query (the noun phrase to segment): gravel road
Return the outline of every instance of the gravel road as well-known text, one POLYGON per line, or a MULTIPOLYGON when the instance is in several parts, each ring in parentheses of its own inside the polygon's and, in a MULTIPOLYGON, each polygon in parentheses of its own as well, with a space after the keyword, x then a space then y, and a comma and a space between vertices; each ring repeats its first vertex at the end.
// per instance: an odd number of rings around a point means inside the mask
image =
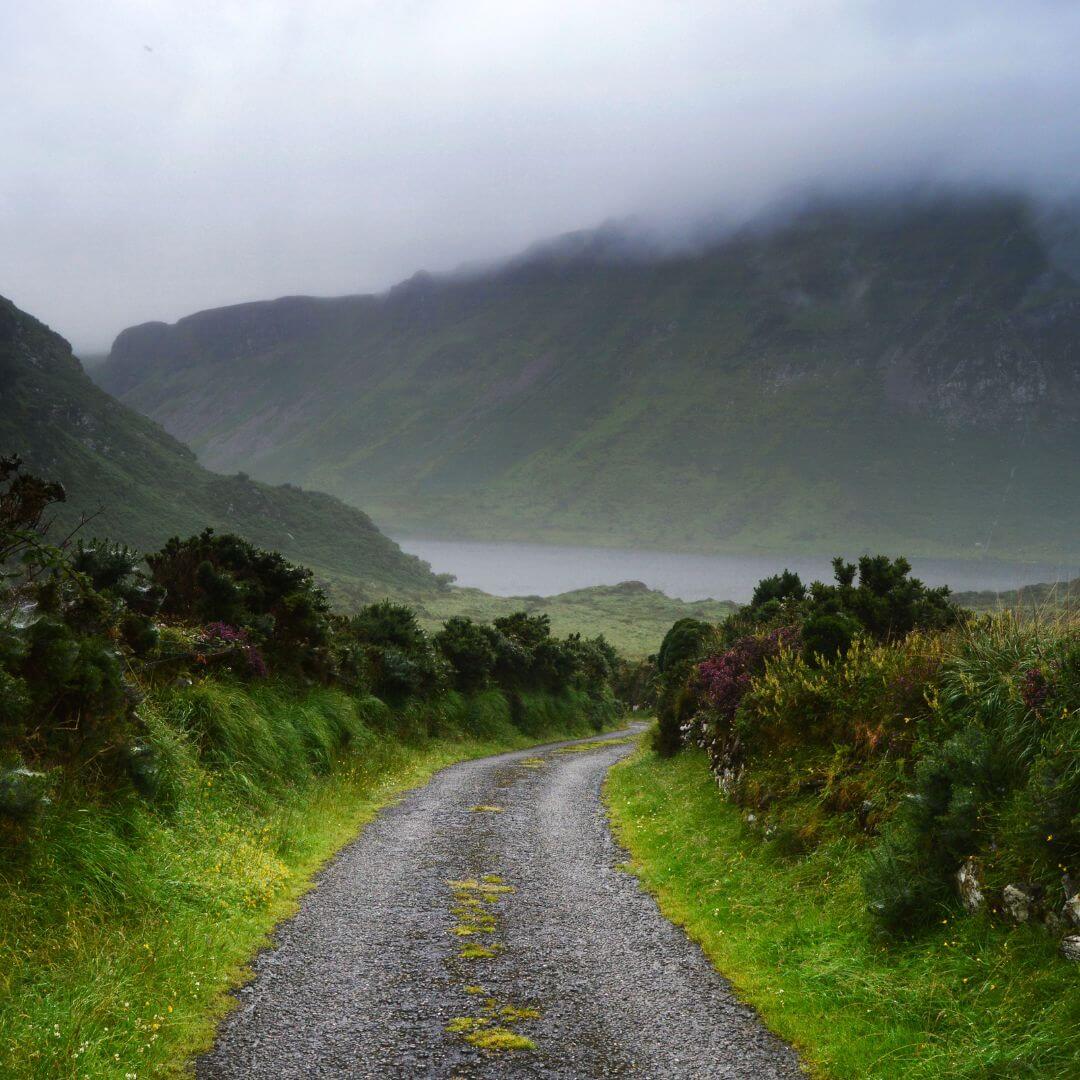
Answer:
POLYGON ((611 736, 537 748, 454 765, 385 811, 327 867, 295 917, 278 929, 274 947, 255 960, 255 979, 237 993, 241 1004, 221 1027, 217 1046, 196 1063, 199 1080, 306 1077, 453 1078, 523 1077, 782 1078, 802 1076, 794 1051, 766 1030, 752 1010, 738 1003, 695 944, 661 916, 654 902, 619 865, 626 857, 610 835, 599 795, 605 772, 633 747, 611 736))

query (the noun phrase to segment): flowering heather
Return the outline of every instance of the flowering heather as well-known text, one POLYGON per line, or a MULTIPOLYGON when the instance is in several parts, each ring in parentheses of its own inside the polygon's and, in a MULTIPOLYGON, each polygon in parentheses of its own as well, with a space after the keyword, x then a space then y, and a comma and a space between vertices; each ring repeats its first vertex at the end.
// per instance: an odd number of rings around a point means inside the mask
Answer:
POLYGON ((223 622, 213 622, 204 627, 201 636, 204 644, 225 647, 224 651, 237 650, 242 654, 252 675, 259 678, 265 678, 270 674, 265 660, 257 646, 252 643, 249 632, 244 628, 239 628, 223 622))
POLYGON ((251 674, 259 678, 266 678, 269 674, 269 669, 259 649, 252 645, 243 649, 243 654, 248 664, 249 668, 251 674))
POLYGON ((1026 706, 1032 710, 1038 710, 1046 701, 1050 692, 1050 684, 1040 667, 1032 667, 1025 671, 1021 688, 1021 695, 1026 706))
POLYGON ((783 647, 791 648, 797 642, 798 632, 794 627, 779 628, 768 635, 743 637, 724 653, 710 657, 700 663, 697 668, 697 680, 703 696, 710 707, 728 720, 732 720, 743 696, 749 687, 752 677, 763 669, 765 660, 777 655, 783 647))
POLYGON ((223 622, 213 622, 203 627, 202 638, 207 643, 221 643, 235 645, 246 645, 250 643, 250 635, 246 629, 236 627, 223 622))

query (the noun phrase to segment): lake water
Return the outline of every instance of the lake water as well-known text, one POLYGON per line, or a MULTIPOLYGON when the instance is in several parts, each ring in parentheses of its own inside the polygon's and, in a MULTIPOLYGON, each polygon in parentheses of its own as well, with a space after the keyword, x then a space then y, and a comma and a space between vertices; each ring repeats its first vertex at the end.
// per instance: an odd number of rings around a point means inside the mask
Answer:
MULTIPOLYGON (((748 602, 757 581, 786 567, 799 573, 804 581, 833 579, 828 558, 764 556, 709 556, 656 551, 642 551, 506 542, 485 542, 397 538, 403 549, 429 562, 435 572, 455 574, 459 585, 478 588, 499 596, 551 595, 585 587, 635 580, 684 600, 711 598, 748 602)), ((950 559, 912 559, 915 575, 931 585, 948 584, 954 591, 985 590, 1003 591, 1036 582, 1064 580, 1080 576, 1079 565, 950 559)))

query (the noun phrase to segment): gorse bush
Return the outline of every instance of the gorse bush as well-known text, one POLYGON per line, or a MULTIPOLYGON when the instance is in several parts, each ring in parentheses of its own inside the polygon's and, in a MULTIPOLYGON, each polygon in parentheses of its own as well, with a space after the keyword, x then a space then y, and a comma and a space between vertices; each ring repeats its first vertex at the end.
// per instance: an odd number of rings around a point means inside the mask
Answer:
POLYGON ((654 738, 655 749, 663 756, 670 756, 678 751, 683 742, 683 730, 693 712, 694 698, 688 684, 694 664, 705 655, 716 639, 716 630, 704 621, 692 618, 683 618, 674 623, 663 639, 657 657, 657 669, 659 686, 656 698, 657 710, 657 725, 654 738))
POLYGON ((1005 885, 1017 884, 1053 917, 1080 874, 1080 632, 1075 621, 1048 623, 1006 615, 976 620, 954 609, 944 589, 929 589, 913 578, 904 559, 865 557, 855 564, 834 560, 835 583, 805 586, 788 571, 761 582, 751 603, 710 634, 696 630, 694 641, 710 643, 706 655, 694 657, 692 648, 659 675, 660 741, 682 738, 706 749, 713 772, 730 799, 748 808, 755 826, 784 854, 796 857, 827 838, 843 835, 865 850, 864 885, 869 909, 882 929, 909 934, 959 906, 957 875, 962 865, 977 876, 992 913, 999 908, 1005 885))
POLYGON ((201 754, 222 768, 247 770, 262 783, 327 763, 358 731, 350 720, 327 729, 321 713, 269 733, 256 704, 262 682, 272 675, 304 689, 318 685, 345 690, 358 701, 390 702, 395 710, 364 706, 382 732, 422 738, 454 728, 453 716, 476 715, 462 705, 461 691, 476 698, 491 690, 502 703, 499 723, 536 715, 536 693, 571 698, 598 725, 615 712, 611 686, 618 658, 603 639, 554 638, 547 619, 519 613, 486 627, 455 618, 433 637, 425 633, 410 607, 388 601, 367 606, 350 619, 333 613, 311 572, 236 536, 206 531, 186 539, 175 538, 145 559, 127 547, 104 540, 49 543, 48 507, 65 496, 62 488, 23 473, 18 459, 3 459, 0 473, 0 813, 44 806, 45 775, 74 770, 108 785, 131 785, 148 798, 166 791, 164 758, 156 747, 139 704, 147 693, 176 682, 192 685, 184 728, 201 754), (248 685, 233 695, 226 687, 242 682, 248 685))
POLYGON ((981 620, 953 639, 953 650, 942 666, 929 699, 932 706, 920 732, 912 784, 883 837, 880 852, 866 878, 872 904, 890 929, 908 933, 934 916, 932 903, 897 905, 890 891, 894 884, 879 872, 882 858, 902 867, 910 882, 904 889, 948 902, 955 873, 965 859, 976 858, 991 896, 1010 882, 1023 882, 1052 898, 1060 895, 1062 873, 1080 868, 1080 782, 1075 753, 1080 746, 1077 711, 1080 706, 1080 681, 1074 676, 1079 637, 1075 624, 1044 625, 1007 615, 981 620))

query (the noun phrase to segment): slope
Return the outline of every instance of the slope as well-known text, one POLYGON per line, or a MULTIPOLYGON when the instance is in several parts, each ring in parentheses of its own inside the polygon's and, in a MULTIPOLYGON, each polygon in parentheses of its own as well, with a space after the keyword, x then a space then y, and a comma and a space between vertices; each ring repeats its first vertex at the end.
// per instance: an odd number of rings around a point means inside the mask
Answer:
POLYGON ((269 487, 241 475, 222 476, 200 467, 193 453, 151 421, 111 398, 88 378, 65 340, 0 296, 0 453, 18 453, 34 472, 63 482, 70 496, 57 516, 57 532, 73 527, 84 514, 91 517, 83 533, 120 539, 141 550, 153 550, 171 535, 195 533, 208 525, 222 531, 236 531, 261 546, 276 549, 316 570, 323 579, 357 597, 376 597, 388 591, 431 591, 439 585, 427 564, 405 553, 377 529, 368 516, 330 496, 289 486, 269 487))
POLYGON ((325 300, 297 297, 201 312, 170 326, 156 322, 122 332, 96 379, 191 445, 209 465, 310 484, 367 507, 393 531, 724 551, 824 552, 854 545, 928 555, 1075 556, 1080 548, 1080 502, 1074 497, 1080 453, 1080 289, 1028 206, 1011 196, 823 206, 677 254, 643 250, 612 230, 564 238, 496 268, 453 276, 419 275, 383 295, 325 300))

